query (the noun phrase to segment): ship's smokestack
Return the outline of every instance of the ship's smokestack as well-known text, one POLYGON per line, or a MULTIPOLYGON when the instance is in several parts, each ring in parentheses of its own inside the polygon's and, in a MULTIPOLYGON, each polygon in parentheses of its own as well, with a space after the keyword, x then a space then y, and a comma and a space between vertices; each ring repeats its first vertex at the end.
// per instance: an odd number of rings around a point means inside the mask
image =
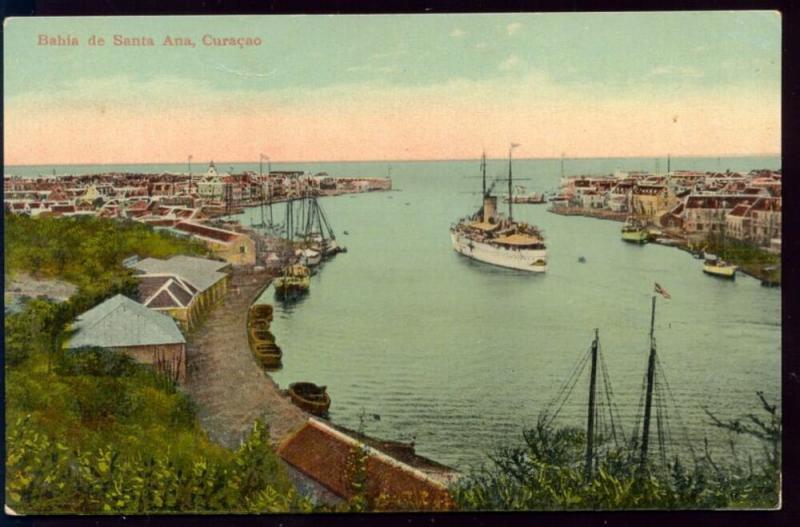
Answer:
POLYGON ((483 203, 483 222, 492 223, 496 223, 497 200, 497 196, 485 196, 483 203))

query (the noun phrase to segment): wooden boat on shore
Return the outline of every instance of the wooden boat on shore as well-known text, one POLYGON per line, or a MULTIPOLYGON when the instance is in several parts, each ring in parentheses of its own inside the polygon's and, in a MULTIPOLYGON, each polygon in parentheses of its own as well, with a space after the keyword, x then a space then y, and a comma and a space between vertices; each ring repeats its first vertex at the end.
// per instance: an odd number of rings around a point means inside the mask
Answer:
POLYGON ((253 353, 265 368, 279 368, 282 364, 282 350, 274 341, 270 342, 268 341, 259 343, 251 341, 250 346, 253 353))
POLYGON ((282 351, 275 341, 274 335, 269 331, 270 323, 273 318, 273 309, 271 305, 263 304, 252 305, 249 311, 247 328, 248 332, 248 340, 251 350, 256 357, 265 367, 272 368, 281 366, 282 355, 282 351))
POLYGON ((291 400, 295 405, 308 412, 314 415, 323 416, 327 415, 331 400, 326 391, 326 386, 319 386, 310 382, 298 382, 290 384, 288 394, 291 400))
POLYGON ((249 325, 263 324, 265 323, 268 328, 270 323, 273 319, 273 307, 268 304, 257 304, 251 306, 248 315, 248 321, 249 325))

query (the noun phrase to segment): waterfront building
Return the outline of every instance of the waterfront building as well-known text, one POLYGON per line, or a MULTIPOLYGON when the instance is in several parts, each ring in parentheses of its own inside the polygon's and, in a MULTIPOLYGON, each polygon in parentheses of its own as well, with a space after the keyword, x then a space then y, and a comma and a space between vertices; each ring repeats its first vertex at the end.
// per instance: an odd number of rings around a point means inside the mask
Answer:
POLYGON ((734 207, 726 216, 726 225, 725 232, 726 236, 740 241, 749 242, 751 231, 750 225, 751 223, 750 210, 752 206, 752 201, 743 201, 734 207))
POLYGON ((153 273, 138 276, 138 299, 144 306, 170 316, 179 323, 184 331, 188 331, 192 329, 200 314, 201 306, 200 302, 195 301, 198 291, 194 286, 175 275, 153 273))
POLYGON ((256 261, 256 254, 255 245, 252 239, 243 233, 222 229, 188 221, 182 221, 174 225, 175 230, 189 235, 193 238, 203 242, 215 255, 234 265, 254 265, 256 261))
POLYGON ((691 194, 686 199, 683 214, 683 228, 687 235, 694 238, 706 238, 711 235, 721 233, 726 224, 726 220, 728 213, 741 203, 753 200, 752 196, 744 195, 691 194))
MULTIPOLYGON (((185 329, 192 328, 198 316, 206 312, 212 306, 220 302, 227 292, 230 281, 230 264, 227 262, 183 255, 178 255, 166 260, 148 258, 132 263, 129 267, 136 272, 141 285, 143 279, 154 276, 159 277, 167 276, 178 278, 184 284, 192 287, 188 289, 194 297, 187 303, 180 299, 174 309, 167 306, 160 308, 167 312, 180 322, 185 329)), ((146 302, 150 299, 155 282, 151 281, 140 292, 139 297, 141 301, 146 302)), ((168 293, 176 294, 173 289, 168 293)))
POLYGON ((122 295, 118 294, 78 316, 71 326, 74 331, 66 345, 67 349, 79 349, 85 347, 99 347, 126 354, 138 362, 150 365, 179 382, 185 380, 186 370, 186 358, 185 339, 175 323, 170 317, 152 310, 122 295))
POLYGON ((657 223, 661 215, 667 212, 676 202, 676 198, 667 185, 637 183, 632 187, 631 196, 631 205, 632 211, 643 216, 650 222, 657 223))
MULTIPOLYGON (((750 238, 754 244, 761 246, 768 247, 773 245, 773 239, 780 239, 782 235, 782 213, 781 198, 761 197, 751 206, 749 211, 750 219, 750 238)), ((778 250, 780 243, 778 242, 778 250)))
POLYGON ((454 505, 448 487, 458 478, 455 470, 413 453, 413 445, 373 439, 354 431, 310 417, 301 428, 284 439, 278 447, 277 454, 288 464, 290 476, 306 494, 312 494, 318 501, 339 502, 354 497, 357 491, 353 484, 354 467, 363 466, 365 486, 363 491, 367 500, 374 501, 382 497, 424 510, 450 510, 454 505))

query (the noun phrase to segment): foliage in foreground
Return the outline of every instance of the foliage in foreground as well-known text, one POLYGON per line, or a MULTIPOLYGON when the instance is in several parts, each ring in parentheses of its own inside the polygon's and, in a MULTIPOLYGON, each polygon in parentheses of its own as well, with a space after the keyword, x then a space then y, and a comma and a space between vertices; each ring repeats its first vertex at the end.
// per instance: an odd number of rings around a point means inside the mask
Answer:
POLYGON ((63 355, 49 372, 42 357, 35 355, 21 367, 7 369, 7 429, 6 504, 21 513, 255 512, 307 510, 310 504, 298 496, 269 444, 267 427, 257 421, 249 438, 234 452, 210 442, 199 427, 189 400, 162 377, 122 355, 99 349, 86 349, 63 355))
POLYGON ((37 277, 58 277, 78 284, 80 290, 66 302, 56 303, 41 298, 29 300, 21 312, 5 316, 6 434, 6 503, 18 513, 258 512, 308 510, 309 503, 298 496, 269 444, 266 426, 257 422, 250 437, 237 451, 228 450, 210 441, 200 427, 191 403, 171 381, 126 356, 102 349, 62 350, 66 324, 76 316, 116 293, 133 294, 137 283, 120 262, 131 255, 165 257, 175 254, 205 254, 205 247, 138 224, 91 218, 32 218, 6 215, 4 246, 7 272, 26 271, 37 277))
POLYGON ((643 472, 638 470, 636 460, 622 450, 612 451, 600 461, 592 477, 587 480, 584 475, 585 432, 571 428, 553 428, 540 422, 535 429, 524 431, 524 446, 504 449, 491 457, 492 464, 468 477, 453 490, 458 507, 464 510, 565 510, 664 509, 772 508, 778 505, 780 485, 780 417, 774 406, 769 406, 763 398, 764 409, 771 415, 767 421, 750 415, 744 420, 760 424, 748 429, 738 420, 726 422, 717 419, 713 424, 731 431, 760 438, 765 444, 762 458, 756 462, 736 463, 725 466, 718 464, 707 454, 692 467, 685 467, 677 460, 666 467, 649 467, 643 472), (756 428, 761 435, 748 433, 756 428))

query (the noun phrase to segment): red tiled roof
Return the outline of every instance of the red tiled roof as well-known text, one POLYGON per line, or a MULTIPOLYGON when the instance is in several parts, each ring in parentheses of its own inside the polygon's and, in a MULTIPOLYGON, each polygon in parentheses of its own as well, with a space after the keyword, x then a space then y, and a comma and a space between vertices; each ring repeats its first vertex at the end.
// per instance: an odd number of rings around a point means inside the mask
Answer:
POLYGON ((765 198, 759 198, 753 205, 751 210, 760 211, 768 211, 781 212, 781 200, 776 198, 765 198))
POLYGON ((745 217, 747 212, 750 208, 750 204, 748 202, 744 202, 737 205, 728 215, 736 217, 745 217))
POLYGON ((235 232, 219 229, 196 223, 183 221, 175 225, 175 229, 183 231, 192 234, 197 235, 227 243, 232 241, 241 235, 235 232))
POLYGON ((390 508, 403 508, 407 507, 434 510, 446 510, 452 508, 453 503, 445 483, 434 479, 417 469, 373 448, 367 446, 348 435, 314 419, 310 419, 303 427, 282 442, 277 451, 281 458, 297 469, 343 498, 350 498, 356 495, 353 483, 358 474, 357 467, 362 465, 366 482, 365 494, 368 500, 388 499, 390 508))

